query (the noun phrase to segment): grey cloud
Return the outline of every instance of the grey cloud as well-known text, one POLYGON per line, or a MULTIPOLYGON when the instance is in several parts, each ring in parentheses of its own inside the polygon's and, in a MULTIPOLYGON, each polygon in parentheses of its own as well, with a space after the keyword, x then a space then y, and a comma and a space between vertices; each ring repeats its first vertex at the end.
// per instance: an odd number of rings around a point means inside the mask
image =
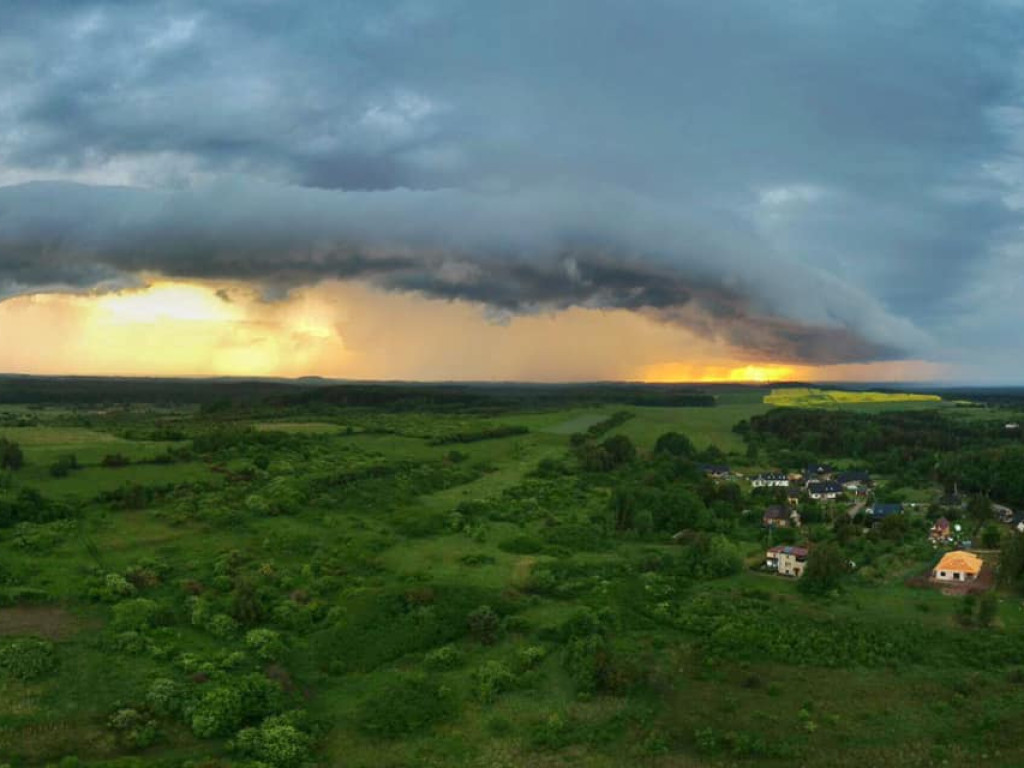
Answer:
MULTIPOLYGON (((640 14, 628 0, 311 2, 8 2, 0 39, 0 178, 85 180, 91 187, 11 187, 0 192, 0 293, 58 285, 85 288, 155 270, 171 275, 241 278, 284 287, 329 276, 370 280, 387 288, 483 302, 495 316, 577 305, 634 309, 726 338, 757 354, 835 361, 940 354, 947 337, 970 348, 976 297, 996 275, 997 251, 1020 237, 1021 211, 1006 204, 1007 184, 991 168, 1012 166, 1024 144, 995 117, 1024 95, 1018 68, 1024 20, 1012 4, 819 0, 711 3, 651 0, 640 14)), ((975 341, 997 348, 1011 341, 1002 332, 975 341)))
POLYGON ((820 362, 872 359, 894 355, 891 341, 914 343, 914 330, 876 308, 884 323, 884 341, 857 338, 857 330, 844 329, 823 315, 792 313, 779 286, 819 294, 824 290, 839 300, 831 310, 841 312, 844 296, 863 308, 872 302, 806 268, 774 286, 766 277, 779 266, 763 260, 767 251, 751 237, 716 238, 653 202, 611 189, 585 195, 565 188, 485 195, 454 191, 338 192, 235 182, 199 190, 159 191, 46 183, 0 188, 0 274, 7 276, 8 292, 25 291, 41 284, 86 287, 105 279, 151 271, 175 277, 244 279, 284 288, 328 278, 368 280, 388 289, 476 302, 502 312, 523 313, 579 307, 637 310, 717 336, 759 354, 820 362), (759 265, 748 263, 755 249, 762 255, 759 265))

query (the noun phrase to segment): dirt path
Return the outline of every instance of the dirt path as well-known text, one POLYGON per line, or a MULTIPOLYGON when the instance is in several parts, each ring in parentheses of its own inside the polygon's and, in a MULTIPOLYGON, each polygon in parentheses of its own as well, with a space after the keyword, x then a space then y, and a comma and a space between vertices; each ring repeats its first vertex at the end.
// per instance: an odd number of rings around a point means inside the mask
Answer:
POLYGON ((0 636, 19 636, 28 635, 57 640, 70 636, 83 627, 83 622, 62 608, 51 606, 15 606, 0 608, 0 636))
POLYGON ((512 584, 517 586, 521 586, 526 584, 529 578, 533 566, 536 562, 536 558, 532 556, 524 556, 517 561, 513 569, 512 584))

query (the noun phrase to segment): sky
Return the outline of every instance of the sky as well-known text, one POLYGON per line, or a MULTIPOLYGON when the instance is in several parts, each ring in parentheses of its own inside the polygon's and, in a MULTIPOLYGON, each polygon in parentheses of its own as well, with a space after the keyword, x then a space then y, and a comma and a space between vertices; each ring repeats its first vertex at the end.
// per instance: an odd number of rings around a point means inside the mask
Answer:
POLYGON ((31 373, 323 376, 374 379, 595 380, 699 381, 777 378, 1024 383, 1024 4, 1010 0, 732 0, 728 2, 596 0, 376 0, 291 3, 275 0, 0 0, 0 371, 31 373))

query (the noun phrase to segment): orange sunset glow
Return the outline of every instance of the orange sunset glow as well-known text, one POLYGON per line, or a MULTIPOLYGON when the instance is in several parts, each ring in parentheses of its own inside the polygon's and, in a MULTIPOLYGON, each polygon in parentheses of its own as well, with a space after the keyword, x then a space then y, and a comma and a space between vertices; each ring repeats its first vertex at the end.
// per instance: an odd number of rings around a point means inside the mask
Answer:
POLYGON ((926 363, 908 362, 819 367, 749 360, 725 344, 629 311, 575 308, 560 312, 518 316, 499 323, 489 320, 479 306, 468 302, 428 300, 414 295, 383 292, 363 284, 332 282, 297 290, 280 301, 266 301, 250 286, 240 283, 217 283, 153 278, 145 288, 100 294, 35 294, 0 302, 0 327, 18 329, 0 338, 0 370, 37 374, 291 376, 314 375, 343 378, 575 381, 594 380, 634 380, 655 383, 682 382, 740 382, 761 383, 829 377, 873 380, 923 377, 936 372, 926 363))

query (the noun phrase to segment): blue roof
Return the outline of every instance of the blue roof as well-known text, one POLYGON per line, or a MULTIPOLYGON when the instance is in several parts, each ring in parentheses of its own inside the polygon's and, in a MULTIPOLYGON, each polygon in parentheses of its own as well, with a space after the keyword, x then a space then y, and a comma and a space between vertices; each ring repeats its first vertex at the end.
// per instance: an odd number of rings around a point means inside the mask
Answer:
POLYGON ((902 504, 896 503, 877 503, 868 508, 867 512, 872 517, 878 519, 884 518, 896 514, 903 513, 902 504))

